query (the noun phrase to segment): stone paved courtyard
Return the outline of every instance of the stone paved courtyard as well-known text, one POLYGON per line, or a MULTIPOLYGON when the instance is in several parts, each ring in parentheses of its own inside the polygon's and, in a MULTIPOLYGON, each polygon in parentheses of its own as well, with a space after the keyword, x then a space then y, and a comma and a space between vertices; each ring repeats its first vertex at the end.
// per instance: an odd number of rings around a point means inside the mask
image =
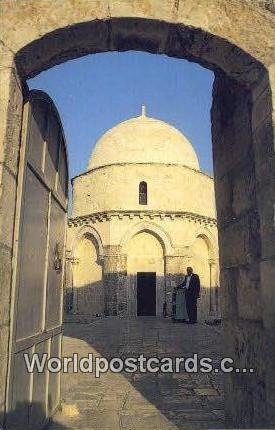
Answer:
MULTIPOLYGON (((164 374, 154 373, 116 374, 109 372, 96 379, 94 374, 73 373, 62 375, 62 389, 63 409, 56 416, 50 430, 72 429, 77 430, 167 430, 178 429, 187 430, 224 428, 223 378, 222 374, 184 373, 164 374)), ((187 357, 197 353, 201 356, 208 356, 218 361, 221 354, 219 329, 202 324, 190 325, 174 323, 169 319, 144 317, 136 319, 102 319, 89 324, 79 324, 71 323, 66 326, 63 347, 63 356, 70 356, 77 351, 82 357, 92 353, 97 356, 114 357, 139 356, 142 352, 145 356, 170 357, 182 356, 187 357)))

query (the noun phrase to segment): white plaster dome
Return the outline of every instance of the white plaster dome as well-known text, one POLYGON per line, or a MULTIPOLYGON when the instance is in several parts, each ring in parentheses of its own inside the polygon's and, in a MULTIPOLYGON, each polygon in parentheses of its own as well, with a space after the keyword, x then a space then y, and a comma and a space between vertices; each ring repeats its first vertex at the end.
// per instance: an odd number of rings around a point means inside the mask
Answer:
POLYGON ((124 163, 142 163, 140 164, 154 163, 184 165, 194 169, 199 170, 199 162, 195 151, 192 145, 182 133, 174 127, 162 121, 145 115, 145 109, 144 107, 141 115, 122 122, 109 130, 98 140, 92 153, 88 165, 88 170, 103 166, 124 163))

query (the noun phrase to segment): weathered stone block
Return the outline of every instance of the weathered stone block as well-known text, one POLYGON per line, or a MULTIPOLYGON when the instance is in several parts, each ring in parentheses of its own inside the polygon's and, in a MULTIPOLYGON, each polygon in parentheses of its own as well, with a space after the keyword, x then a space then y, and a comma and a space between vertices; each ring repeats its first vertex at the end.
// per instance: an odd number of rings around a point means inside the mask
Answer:
POLYGON ((261 73, 258 79, 251 87, 251 92, 252 100, 253 102, 257 100, 260 95, 266 90, 269 85, 270 87, 270 75, 267 70, 263 69, 262 69, 261 73))
POLYGON ((3 404, 5 401, 5 394, 7 375, 8 352, 9 340, 9 335, 10 329, 9 325, 4 325, 0 327, 0 360, 1 364, 0 369, 0 404, 3 404))
POLYGON ((235 216, 239 216, 243 213, 247 211, 255 208, 256 204, 256 186, 254 166, 251 165, 251 163, 247 163, 243 169, 238 169, 231 174, 233 187, 232 192, 232 208, 235 216))
POLYGON ((21 88, 18 76, 17 76, 14 64, 9 67, 2 67, 0 63, 1 68, 0 73, 0 116, 2 120, 0 123, 0 162, 4 163, 16 176, 17 173, 20 141, 22 110, 23 98, 21 92, 21 88))
POLYGON ((8 323, 10 315, 11 288, 12 266, 12 259, 11 250, 4 246, 0 244, 0 280, 1 278, 0 287, 0 295, 1 299, 0 314, 0 326, 8 323))
POLYGON ((0 242, 10 248, 12 248, 13 244, 13 240, 14 222, 16 199, 17 183, 16 179, 9 169, 8 169, 3 165, 0 164, 0 175, 2 183, 0 185, 0 242))
POLYGON ((261 252, 262 258, 269 258, 275 256, 275 220, 274 216, 275 212, 275 154, 269 157, 258 166, 257 177, 257 200, 260 219, 261 245, 261 252))
POLYGON ((237 285, 238 277, 238 268, 232 268, 230 269, 222 269, 220 274, 221 294, 221 303, 222 315, 224 319, 235 320, 238 315, 238 308, 237 293, 238 283, 237 285))
POLYGON ((250 161, 246 163, 244 159, 244 164, 226 174, 221 178, 215 178, 215 188, 217 205, 218 219, 219 224, 223 225, 225 223, 237 218, 244 213, 255 208, 256 206, 256 184, 254 168, 253 164, 250 161))
MULTIPOLYGON (((59 31, 59 34, 57 38, 56 32, 51 33, 41 40, 38 39, 34 44, 33 48, 40 54, 37 57, 38 63, 37 68, 43 69, 52 65, 61 63, 69 59, 76 58, 91 53, 104 52, 110 50, 109 41, 109 35, 110 27, 107 21, 101 22, 96 20, 91 22, 85 22, 72 28, 68 37, 66 29, 59 31), (68 49, 63 49, 68 42, 70 46, 68 49)), ((38 71, 38 69, 34 70, 30 67, 33 63, 32 58, 32 50, 26 46, 17 54, 17 64, 20 71, 24 76, 30 77, 38 71)))
POLYGON ((241 218, 234 221, 220 229, 219 234, 220 258, 221 268, 239 265, 249 265, 255 262, 257 262, 260 256, 261 248, 261 241, 259 221, 257 213, 250 212, 241 218))
POLYGON ((159 21, 152 26, 152 21, 148 20, 146 21, 138 19, 132 20, 125 19, 124 26, 121 25, 121 20, 113 19, 110 24, 111 32, 110 49, 113 50, 125 51, 131 49, 139 49, 142 44, 144 51, 155 53, 163 53, 165 50, 169 27, 164 21, 159 21))
POLYGON ((264 121, 271 116, 272 112, 272 94, 270 86, 268 85, 258 97, 256 100, 254 100, 252 111, 252 129, 254 130, 264 121))
POLYGON ((275 148, 273 130, 273 124, 271 116, 267 116, 266 120, 261 122, 257 128, 253 132, 253 143, 255 155, 255 165, 256 173, 259 172, 259 177, 257 177, 258 180, 265 179, 265 177, 262 177, 260 173, 261 163, 266 160, 266 158, 273 155, 275 148))
MULTIPOLYGON (((275 271, 275 258, 265 261, 261 261, 260 265, 261 279, 261 290, 263 306, 263 319, 264 325, 268 331, 274 331, 275 325, 274 300, 275 271)), ((274 350, 275 352, 275 345, 274 350)))
POLYGON ((265 332, 261 323, 262 322, 241 320, 235 321, 226 320, 223 324, 225 336, 228 336, 227 342, 226 353, 230 353, 234 361, 235 367, 248 368, 246 369, 252 368, 256 371, 249 376, 245 374, 239 375, 236 372, 236 381, 241 384, 244 376, 244 384, 253 386, 254 377, 264 377, 265 375, 266 364, 265 355, 267 351, 266 348, 266 339, 265 332))
POLYGON ((239 317, 243 319, 257 320, 262 321, 262 309, 263 311, 261 285, 259 265, 253 265, 248 268, 244 267, 240 267, 238 270, 237 286, 238 313, 239 317))
POLYGON ((233 424, 241 423, 247 427, 255 428, 256 423, 268 424, 268 418, 266 415, 266 371, 267 359, 266 338, 261 323, 249 322, 240 320, 239 322, 224 321, 224 331, 226 338, 226 354, 234 359, 234 366, 239 368, 254 369, 254 373, 233 372, 226 376, 226 389, 225 398, 226 412, 233 420, 233 424))
POLYGON ((252 139, 252 134, 250 120, 251 107, 250 102, 251 96, 249 91, 243 89, 235 82, 229 79, 223 74, 217 74, 215 80, 213 92, 213 104, 211 112, 212 124, 213 155, 215 176, 219 178, 233 169, 237 170, 248 163, 253 162, 252 139))
POLYGON ((127 303, 127 273, 124 267, 126 263, 125 256, 121 255, 110 255, 104 257, 104 267, 103 280, 105 292, 105 313, 108 315, 114 315, 121 314, 124 310, 126 315, 126 310, 124 305, 118 310, 118 297, 121 303, 127 303))
POLYGON ((185 255, 176 255, 174 256, 167 256, 165 257, 165 261, 166 273, 175 275, 178 274, 179 276, 183 276, 187 267, 189 262, 189 258, 185 255))
POLYGON ((226 222, 231 221, 234 216, 232 205, 232 180, 231 175, 227 174, 220 178, 215 177, 215 195, 217 207, 218 220, 218 224, 222 225, 226 222))

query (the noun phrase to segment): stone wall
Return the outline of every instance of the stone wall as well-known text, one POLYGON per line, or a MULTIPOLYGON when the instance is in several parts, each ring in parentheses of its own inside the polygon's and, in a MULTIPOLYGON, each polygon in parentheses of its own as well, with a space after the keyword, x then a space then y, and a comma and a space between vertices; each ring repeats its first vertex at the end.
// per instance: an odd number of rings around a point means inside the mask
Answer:
MULTIPOLYGON (((9 315, 13 303, 11 289, 13 243, 12 238, 15 214, 15 195, 20 139, 22 104, 22 91, 26 78, 61 62, 89 53, 117 50, 137 49, 155 53, 164 53, 171 56, 197 62, 216 71, 219 81, 221 70, 227 75, 222 79, 226 85, 216 85, 215 99, 219 99, 223 118, 213 111, 213 125, 215 164, 220 224, 223 230, 220 241, 222 274, 222 281, 225 293, 230 292, 224 315, 228 322, 226 350, 233 350, 235 355, 244 350, 242 342, 236 343, 242 333, 251 357, 259 367, 259 374, 247 391, 239 376, 228 382, 227 410, 231 418, 238 425, 269 427, 274 425, 275 379, 274 358, 275 345, 274 296, 274 200, 274 147, 273 138, 274 120, 272 116, 274 83, 274 18, 270 1, 212 0, 197 0, 176 1, 172 0, 110 1, 88 2, 84 0, 45 1, 29 0, 3 0, 1 4, 0 23, 1 30, 0 59, 1 104, 0 111, 0 145, 1 163, 0 224, 1 280, 2 294, 0 350, 1 354, 0 395, 1 408, 4 412, 7 363, 8 359, 9 315), (259 251, 257 243, 260 234, 260 254, 253 264, 247 263, 251 269, 252 285, 260 283, 261 298, 263 305, 263 318, 255 308, 256 322, 247 317, 241 319, 238 312, 248 312, 249 308, 243 301, 239 311, 240 298, 237 293, 244 291, 240 262, 244 253, 253 260, 255 256, 253 246, 259 251), (250 196, 257 213, 240 219, 237 207, 232 211, 232 188, 244 189, 243 197, 238 204, 248 208, 250 196), (247 115, 247 120, 251 125, 254 151, 248 151, 254 156, 255 176, 251 175, 253 162, 247 154, 246 136, 251 136, 247 127, 243 127, 243 115, 247 115), (236 92, 235 81, 241 85, 239 93, 239 115, 234 113, 232 98, 225 99, 221 93, 236 92), (233 165, 238 162, 232 158, 241 153, 248 159, 241 168, 231 169, 231 176, 224 170, 226 160, 233 165), (223 224, 223 218, 227 213, 230 220, 226 233, 223 224), (249 102, 245 103, 244 90, 251 94, 249 102), (240 410, 234 399, 238 399, 245 417, 240 415, 240 410), (223 149, 218 156, 217 149, 219 140, 223 149), (229 250, 236 262, 228 262, 229 250), (246 178, 253 178, 250 184, 246 185, 246 178), (231 140, 236 143, 232 152, 231 140), (234 116, 234 124, 227 119, 234 116), (238 220, 233 227, 234 216, 238 220), (254 230, 252 236, 247 230, 254 230), (257 406, 263 406, 262 413, 257 406)), ((250 288, 252 294, 245 297, 252 301, 254 287, 250 288)))
POLYGON ((111 210, 131 210, 174 211, 187 211, 212 218, 216 217, 213 179, 204 173, 184 166, 164 164, 116 164, 95 169, 74 178, 73 183, 73 218, 93 213, 111 210), (142 207, 139 203, 139 184, 142 180, 147 182, 148 194, 148 205, 142 207))
POLYGON ((83 298, 88 307, 84 313, 94 314, 101 313, 101 306, 96 305, 97 301, 96 297, 100 297, 100 303, 102 303, 102 295, 101 282, 93 284, 92 280, 102 265, 103 271, 102 283, 105 291, 104 301, 105 305, 104 314, 136 316, 137 272, 155 272, 157 277, 157 316, 163 316, 164 308, 167 316, 171 315, 172 292, 174 287, 182 282, 187 266, 191 265, 201 278, 202 283, 201 298, 198 303, 199 315, 200 322, 212 315, 216 315, 219 311, 215 305, 217 301, 214 287, 218 286, 217 233, 214 220, 212 220, 213 225, 204 225, 194 220, 169 217, 152 222, 150 213, 143 213, 143 221, 137 221, 138 216, 130 211, 130 217, 125 213, 113 214, 106 212, 106 217, 96 220, 96 214, 83 218, 71 219, 68 231, 68 250, 74 249, 72 256, 73 260, 73 289, 69 279, 67 294, 73 296, 73 312, 81 315, 80 304, 77 298, 83 293, 83 298), (78 250, 85 237, 95 244, 94 251, 97 250, 97 255, 78 250), (213 270, 210 283, 210 262, 217 265, 213 270), (96 269, 93 275, 89 270, 90 266, 96 269), (95 217, 93 223, 89 217, 95 217))
MULTIPOLYGON (((251 122, 252 93, 229 80, 224 74, 218 74, 215 80, 212 111, 214 160, 220 249, 222 296, 222 313, 226 338, 225 347, 226 354, 234 359, 236 367, 254 368, 255 372, 248 377, 239 372, 228 375, 226 387, 227 398, 226 405, 228 416, 234 417, 234 426, 241 422, 247 427, 260 426, 263 422, 268 426, 273 419, 272 405, 269 401, 267 386, 271 374, 268 370, 272 358, 268 350, 269 343, 264 325, 265 280, 261 275, 261 261, 264 257, 264 231, 269 228, 267 223, 262 220, 257 198, 259 183, 257 179, 256 164, 257 153, 260 149, 253 142, 253 126, 251 122)), ((261 180, 270 181, 266 176, 267 172, 262 171, 261 180)))
POLYGON ((0 375, 0 426, 3 422, 3 412, 5 408, 8 364, 11 315, 11 302, 12 292, 11 290, 13 266, 12 260, 14 243, 13 242, 15 215, 18 165, 21 125, 22 107, 23 96, 22 95, 22 86, 15 67, 12 54, 5 46, 0 45, 0 114, 1 119, 0 132, 0 292, 1 296, 0 315, 0 360, 1 364, 0 375))
MULTIPOLYGON (((274 216, 275 208, 274 204, 275 200, 275 163, 274 114, 275 64, 273 64, 263 76, 262 81, 252 90, 252 123, 251 123, 254 152, 255 154, 255 168, 257 201, 260 222, 259 231, 261 238, 260 259, 259 266, 260 276, 263 330, 264 330, 264 347, 262 351, 255 345, 257 353, 257 359, 259 363, 261 372, 265 371, 265 386, 257 393, 261 395, 263 390, 266 390, 262 399, 266 396, 267 402, 266 406, 267 416, 267 420, 271 426, 275 427, 275 326, 274 295, 275 243, 275 227, 274 216), (263 352, 265 352, 267 359, 264 359, 263 352), (264 361, 265 367, 260 365, 264 361)), ((258 412, 258 423, 261 419, 261 415, 258 412)))

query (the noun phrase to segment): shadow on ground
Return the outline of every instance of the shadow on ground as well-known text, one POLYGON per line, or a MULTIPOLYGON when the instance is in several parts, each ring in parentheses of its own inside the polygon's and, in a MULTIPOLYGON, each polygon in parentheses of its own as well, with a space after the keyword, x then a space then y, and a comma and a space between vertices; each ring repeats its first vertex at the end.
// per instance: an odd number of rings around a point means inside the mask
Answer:
MULTIPOLYGON (((62 375, 62 395, 65 408, 76 408, 79 413, 71 417, 63 413, 56 415, 56 422, 73 429, 130 430, 169 430, 176 429, 193 430, 207 428, 224 429, 223 374, 187 373, 183 371, 179 374, 171 373, 116 373, 108 372, 95 379, 94 373, 71 373, 62 375)), ((141 317, 134 319, 104 318, 88 324, 66 324, 64 333, 63 356, 70 356, 77 351, 80 356, 88 357, 88 353, 108 358, 117 357, 138 357, 141 353, 148 357, 189 357, 196 353, 201 357, 211 357, 216 364, 221 354, 219 329, 200 324, 190 326, 182 324, 173 324, 171 320, 152 317, 141 317)), ((51 430, 62 428, 55 424, 51 430)))
POLYGON ((33 403, 21 402, 16 405, 16 407, 4 416, 0 414, 0 430, 36 430, 42 426, 45 428, 48 428, 55 424, 57 430, 71 430, 72 428, 60 423, 57 425, 54 418, 51 422, 47 423, 45 419, 45 408, 42 404, 38 403, 33 403))

